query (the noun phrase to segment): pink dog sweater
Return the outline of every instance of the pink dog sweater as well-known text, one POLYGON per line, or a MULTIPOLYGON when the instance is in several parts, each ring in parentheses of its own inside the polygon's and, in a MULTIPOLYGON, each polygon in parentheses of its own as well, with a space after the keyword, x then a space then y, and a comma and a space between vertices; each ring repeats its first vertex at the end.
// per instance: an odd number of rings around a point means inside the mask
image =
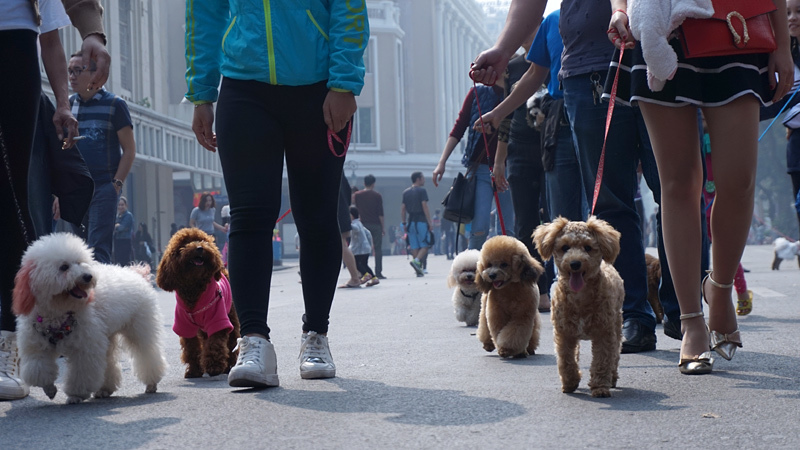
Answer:
POLYGON ((210 336, 219 331, 224 330, 233 331, 233 326, 228 316, 232 305, 232 298, 229 280, 223 275, 219 281, 211 280, 195 307, 194 311, 188 311, 183 301, 176 291, 176 304, 173 330, 179 337, 192 338, 197 336, 198 330, 202 330, 210 336))

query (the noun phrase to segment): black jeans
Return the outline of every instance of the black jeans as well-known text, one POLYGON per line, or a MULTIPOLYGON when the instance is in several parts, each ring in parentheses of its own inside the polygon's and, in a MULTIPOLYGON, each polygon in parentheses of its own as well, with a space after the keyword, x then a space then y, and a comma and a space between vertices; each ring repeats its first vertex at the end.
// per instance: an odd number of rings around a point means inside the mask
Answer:
POLYGON ((41 81, 36 43, 38 34, 28 30, 0 30, 0 60, 7 62, 5 67, 0 70, 0 137, 0 230, 0 315, 0 330, 15 331, 15 317, 11 311, 14 278, 19 268, 22 255, 28 245, 35 237, 35 230, 29 213, 28 196, 28 172, 41 91, 41 81))
POLYGON ((288 176, 291 206, 300 239, 300 269, 302 279, 311 281, 302 285, 304 300, 303 330, 327 333, 328 320, 341 264, 341 239, 337 219, 338 196, 344 158, 336 157, 328 147, 327 128, 324 122, 322 106, 328 91, 324 82, 303 86, 279 86, 253 81, 244 81, 225 78, 222 83, 216 112, 219 153, 230 202, 229 268, 232 293, 243 335, 257 333, 269 337, 267 318, 272 270, 272 231, 280 212, 283 163, 285 157, 288 176))

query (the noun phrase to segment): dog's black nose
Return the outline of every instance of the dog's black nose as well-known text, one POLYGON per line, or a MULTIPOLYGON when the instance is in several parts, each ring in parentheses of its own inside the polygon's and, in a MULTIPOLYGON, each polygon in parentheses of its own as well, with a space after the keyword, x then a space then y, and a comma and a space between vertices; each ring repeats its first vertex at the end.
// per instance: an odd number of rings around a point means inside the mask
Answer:
POLYGON ((580 261, 573 261, 571 262, 570 263, 570 267, 573 271, 577 271, 581 269, 581 265, 582 265, 580 261))
POLYGON ((489 278, 493 280, 495 279, 497 275, 493 273, 494 274, 490 274, 489 277, 489 278))
POLYGON ((204 251, 203 247, 197 247, 195 250, 196 253, 198 254, 202 254, 204 251))
POLYGON ((467 275, 466 278, 468 281, 472 281, 474 278, 474 276, 472 275, 467 275))
POLYGON ((91 274, 84 274, 82 277, 85 283, 90 283, 93 277, 91 274))

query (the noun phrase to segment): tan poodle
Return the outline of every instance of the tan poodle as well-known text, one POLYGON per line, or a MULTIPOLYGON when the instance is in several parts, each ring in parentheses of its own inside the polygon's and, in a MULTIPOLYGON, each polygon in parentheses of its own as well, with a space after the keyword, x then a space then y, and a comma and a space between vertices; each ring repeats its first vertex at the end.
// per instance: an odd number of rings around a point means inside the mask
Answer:
POLYGON ((477 336, 486 351, 490 352, 497 348, 499 356, 504 358, 525 357, 534 353, 539 343, 541 324, 538 310, 539 294, 537 283, 538 278, 543 272, 543 266, 532 257, 523 243, 513 237, 505 236, 496 236, 484 242, 477 265, 476 285, 482 294, 477 336))
POLYGON ((239 335, 239 321, 233 305, 227 270, 223 264, 221 256, 212 236, 196 228, 184 228, 176 233, 170 240, 159 265, 156 280, 159 287, 166 291, 176 293, 175 321, 172 329, 180 338, 182 350, 181 360, 186 364, 185 378, 198 378, 207 373, 211 376, 227 373, 236 363, 238 352, 234 351, 239 335))
POLYGON ((648 291, 647 298, 656 316, 657 323, 662 323, 664 314, 662 306, 659 299, 659 286, 661 278, 661 269, 660 260, 656 257, 649 254, 645 254, 645 259, 647 270, 647 277, 648 291))
POLYGON ((554 342, 563 393, 571 393, 577 389, 581 376, 578 361, 580 340, 592 340, 592 360, 589 384, 592 397, 610 397, 610 389, 616 386, 621 348, 622 310, 624 295, 623 281, 612 264, 620 252, 620 233, 606 222, 592 216, 585 222, 571 222, 561 216, 549 224, 539 226, 533 233, 533 240, 543 259, 554 258, 559 274, 551 306, 551 320, 554 326, 554 342))

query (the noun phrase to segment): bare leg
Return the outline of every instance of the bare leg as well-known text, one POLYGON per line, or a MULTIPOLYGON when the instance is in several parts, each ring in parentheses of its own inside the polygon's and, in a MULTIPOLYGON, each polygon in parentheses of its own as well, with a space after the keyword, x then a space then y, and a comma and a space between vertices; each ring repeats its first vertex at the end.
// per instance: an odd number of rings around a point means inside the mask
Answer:
MULTIPOLYGON (((712 145, 712 153, 716 191, 711 217, 713 280, 726 284, 733 282, 744 249, 752 217, 757 160, 759 102, 752 96, 748 95, 721 107, 704 109, 712 145)), ((708 323, 710 329, 723 333, 731 333, 737 329, 735 309, 732 302, 730 289, 722 289, 712 286, 708 282, 705 291, 709 305, 708 323)))
MULTIPOLYGON (((694 107, 672 107, 640 102, 641 110, 645 118, 658 167, 661 184, 662 197, 661 210, 665 248, 681 313, 685 314, 699 312, 701 308, 699 295, 701 238, 700 201, 702 182, 702 168, 696 110, 694 107)), ((707 331, 702 316, 680 321, 684 336, 681 347, 681 354, 693 357, 709 350, 707 331)))
POLYGON ((360 275, 356 268, 356 264, 354 256, 347 243, 346 239, 349 235, 349 231, 345 233, 342 233, 342 258, 344 263, 350 274, 351 278, 347 283, 348 285, 355 286, 360 285, 360 275))

